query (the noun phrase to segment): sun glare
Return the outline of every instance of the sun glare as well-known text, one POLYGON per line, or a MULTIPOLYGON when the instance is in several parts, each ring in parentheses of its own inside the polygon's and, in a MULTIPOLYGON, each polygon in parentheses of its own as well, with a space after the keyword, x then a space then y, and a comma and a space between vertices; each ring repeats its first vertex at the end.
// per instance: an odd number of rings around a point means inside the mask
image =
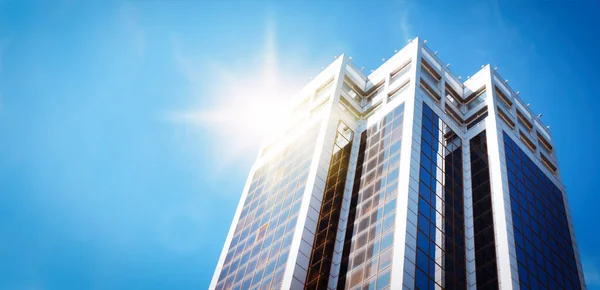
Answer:
POLYGON ((259 81, 250 81, 256 85, 248 87, 232 87, 233 92, 221 106, 222 111, 232 123, 222 124, 228 128, 221 128, 232 133, 245 135, 259 142, 278 130, 285 124, 285 108, 284 103, 287 98, 282 95, 277 93, 277 90, 272 88, 273 84, 269 84, 259 81))
MULTIPOLYGON (((298 67, 283 67, 277 60, 277 52, 275 44, 274 22, 267 18, 267 25, 265 33, 264 50, 259 64, 250 62, 240 65, 230 65, 220 64, 215 67, 216 71, 210 81, 211 89, 210 95, 201 96, 203 100, 217 101, 200 109, 178 112, 169 117, 177 122, 203 128, 206 132, 210 134, 209 139, 220 159, 232 159, 243 155, 250 156, 257 152, 261 143, 270 136, 284 129, 289 114, 286 103, 302 86, 308 78, 309 73, 298 70, 298 67)), ((290 60, 288 55, 286 63, 301 64, 290 60)))

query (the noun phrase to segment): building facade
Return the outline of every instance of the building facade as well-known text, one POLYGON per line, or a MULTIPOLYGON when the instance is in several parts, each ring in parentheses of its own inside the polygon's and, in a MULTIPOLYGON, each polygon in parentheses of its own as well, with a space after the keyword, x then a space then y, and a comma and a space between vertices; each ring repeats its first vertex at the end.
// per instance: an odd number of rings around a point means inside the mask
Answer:
POLYGON ((561 182, 550 132, 489 64, 463 82, 459 81, 426 45, 417 38, 367 76, 345 56, 338 57, 291 100, 286 126, 264 144, 250 173, 209 289, 586 289, 564 187, 561 182))

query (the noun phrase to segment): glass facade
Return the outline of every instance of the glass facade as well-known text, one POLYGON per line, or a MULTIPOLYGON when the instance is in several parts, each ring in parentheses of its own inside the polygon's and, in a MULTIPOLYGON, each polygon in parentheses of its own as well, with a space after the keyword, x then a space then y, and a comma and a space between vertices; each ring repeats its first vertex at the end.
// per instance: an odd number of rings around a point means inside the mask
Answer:
POLYGON ((264 289, 279 288, 283 277, 293 233, 296 226, 298 214, 312 159, 319 126, 315 126, 311 129, 300 139, 290 145, 255 172, 246 198, 215 289, 264 289))
POLYGON ((314 242, 305 284, 305 289, 326 289, 328 283, 334 250, 343 197, 352 145, 353 133, 346 124, 340 122, 337 130, 333 152, 331 159, 319 216, 316 229, 314 242))
POLYGON ((352 239, 354 232, 354 225, 356 214, 356 207, 358 200, 360 189, 360 176, 362 176, 363 170, 364 157, 366 152, 367 138, 367 131, 362 132, 359 148, 359 152, 357 160, 357 165, 355 173, 355 177, 353 185, 349 211, 344 239, 344 243, 338 281, 338 289, 345 289, 346 275, 348 272, 348 268, 349 256, 352 244, 352 239))
POLYGON ((575 256, 563 200, 563 193, 505 132, 504 141, 511 207, 520 283, 521 289, 581 289, 575 256))
POLYGON ((427 105, 423 104, 419 184, 419 193, 417 227, 417 245, 416 258, 415 289, 466 289, 466 269, 464 219, 464 207, 462 161, 462 141, 427 105))
POLYGON ((400 153, 404 111, 404 106, 402 103, 378 122, 369 127, 362 136, 359 157, 359 167, 355 179, 355 184, 351 207, 356 209, 350 213, 343 259, 340 268, 340 278, 338 282, 338 289, 388 289, 390 284, 393 250, 394 231, 396 212, 396 201, 399 173, 400 153))
POLYGON ((473 214, 475 253, 476 275, 476 283, 478 289, 498 289, 498 280, 494 226, 491 193, 489 166, 486 136, 486 132, 483 131, 470 140, 471 177, 472 189, 473 214))
MULTIPOLYGON (((305 289, 327 289, 332 268, 340 267, 337 289, 389 289, 391 280, 402 130, 404 114, 404 103, 361 133, 346 230, 340 265, 332 265, 337 235, 352 148, 353 132, 343 122, 339 122, 333 147, 311 254, 308 261, 305 289)), ((255 171, 215 289, 280 289, 293 235, 313 155, 319 127, 316 126, 255 171)), ((431 108, 423 103, 419 176, 419 192, 414 275, 414 289, 467 289, 462 140, 431 108)), ((504 133, 506 163, 519 282, 521 289, 581 289, 575 253, 573 248, 562 192, 510 137, 504 133)), ((485 130, 469 140, 471 176, 476 285, 477 289, 499 289, 499 280, 487 139, 485 130)))
POLYGON ((466 83, 460 83, 420 41, 411 41, 407 49, 387 61, 385 65, 367 76, 344 56, 338 57, 291 100, 291 123, 265 146, 250 177, 227 241, 210 284, 210 289, 371 289, 386 290, 396 286, 408 289, 497 289, 519 283, 521 289, 585 289, 577 247, 573 247, 572 233, 561 183, 550 136, 535 116, 488 65, 466 83), (308 123, 321 122, 294 140, 285 137, 308 123), (519 133, 518 121, 528 130, 519 133), (508 126, 502 140, 500 133, 504 125, 508 126), (404 133, 413 136, 408 140, 401 140, 404 133), (400 152, 403 141, 407 152, 400 152), (505 123, 493 122, 500 117, 505 123))
POLYGON ((467 104, 467 109, 470 110, 474 108, 478 105, 484 102, 487 97, 487 95, 486 91, 482 91, 484 92, 479 93, 477 97, 467 104))

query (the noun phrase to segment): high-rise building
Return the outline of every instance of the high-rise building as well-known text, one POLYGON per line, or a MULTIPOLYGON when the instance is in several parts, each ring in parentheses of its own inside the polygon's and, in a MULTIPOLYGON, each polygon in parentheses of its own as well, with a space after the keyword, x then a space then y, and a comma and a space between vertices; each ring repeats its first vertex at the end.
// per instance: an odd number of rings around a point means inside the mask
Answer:
POLYGON ((264 144, 250 173, 211 284, 210 289, 563 289, 585 289, 585 284, 564 187, 561 182, 551 132, 489 64, 462 83, 423 42, 416 38, 367 76, 345 56, 338 57, 292 99, 285 128, 264 144))

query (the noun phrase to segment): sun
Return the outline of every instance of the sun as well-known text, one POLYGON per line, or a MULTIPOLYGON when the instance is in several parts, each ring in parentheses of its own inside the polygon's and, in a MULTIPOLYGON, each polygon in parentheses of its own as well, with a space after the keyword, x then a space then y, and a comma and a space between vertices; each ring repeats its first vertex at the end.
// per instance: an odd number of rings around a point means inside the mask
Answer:
MULTIPOLYGON (((297 67, 284 67, 278 62, 273 21, 267 21, 264 45, 264 50, 244 63, 238 63, 234 65, 226 63, 213 63, 213 73, 209 81, 208 94, 196 96, 203 101, 203 107, 176 112, 170 116, 171 120, 203 129, 205 133, 204 139, 209 139, 219 158, 228 158, 233 159, 237 156, 252 155, 256 153, 263 142, 273 135, 277 135, 285 129, 290 110, 286 104, 302 87, 308 79, 309 73, 297 67)), ((290 57, 294 53, 290 53, 286 58, 286 64, 302 64, 302 61, 295 61, 290 57)), ((186 63, 185 70, 195 70, 197 66, 186 63)))

